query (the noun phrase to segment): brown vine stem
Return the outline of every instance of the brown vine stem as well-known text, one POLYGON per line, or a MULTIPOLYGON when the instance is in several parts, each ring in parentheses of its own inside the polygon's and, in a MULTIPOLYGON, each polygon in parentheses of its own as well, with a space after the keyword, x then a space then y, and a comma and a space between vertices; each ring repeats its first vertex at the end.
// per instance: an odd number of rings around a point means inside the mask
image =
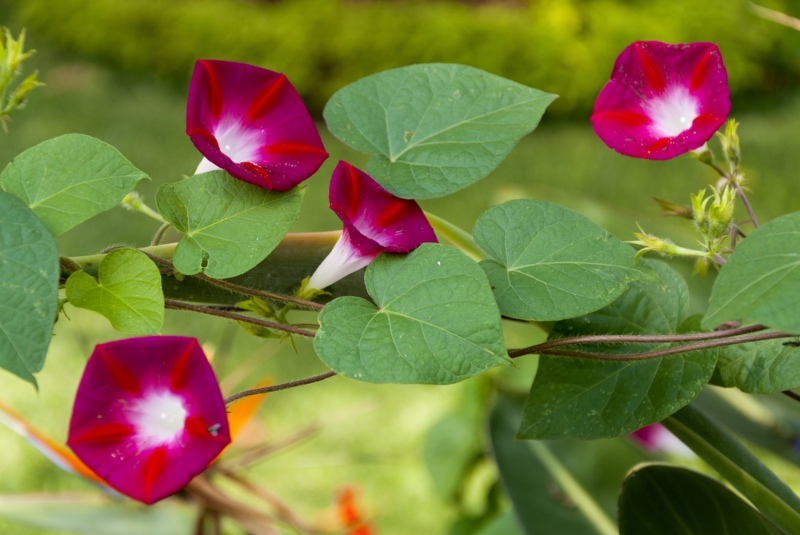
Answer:
MULTIPOLYGON (((226 290, 243 295, 275 300, 283 302, 290 303, 306 308, 316 310, 321 310, 325 306, 315 302, 302 299, 291 296, 245 287, 223 280, 213 278, 201 273, 190 275, 199 279, 226 290)), ((139 249, 154 261, 174 270, 174 264, 168 260, 139 249)))
POLYGON ((186 303, 170 299, 164 299, 165 307, 170 309, 192 311, 248 323, 265 327, 276 330, 308 337, 314 337, 316 333, 313 331, 292 326, 251 317, 224 310, 186 303))
POLYGON ((695 344, 690 344, 661 350, 635 354, 619 355, 574 351, 569 350, 547 349, 538 353, 543 355, 564 356, 582 358, 588 358, 598 360, 626 361, 633 360, 642 360, 666 356, 674 354, 744 343, 791 337, 796 337, 796 335, 782 332, 775 332, 708 341, 695 344))
POLYGON ((758 324, 732 329, 702 333, 696 333, 684 335, 593 335, 581 336, 550 341, 520 349, 512 349, 508 353, 512 359, 523 355, 541 353, 545 350, 556 347, 579 344, 602 343, 672 343, 691 342, 729 338, 742 335, 749 334, 767 329, 765 325, 758 324))
POLYGON ((268 393, 296 387, 314 383, 322 381, 336 375, 335 371, 329 371, 318 375, 306 378, 279 384, 247 390, 232 395, 224 399, 226 405, 244 397, 268 393))

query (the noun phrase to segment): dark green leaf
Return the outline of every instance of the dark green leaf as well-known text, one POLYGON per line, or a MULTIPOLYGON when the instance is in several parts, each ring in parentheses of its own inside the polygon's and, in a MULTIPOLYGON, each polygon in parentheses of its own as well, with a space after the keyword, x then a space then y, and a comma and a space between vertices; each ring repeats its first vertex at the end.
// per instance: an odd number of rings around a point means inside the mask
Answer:
POLYGON ((735 387, 746 392, 763 394, 779 392, 800 386, 800 349, 794 340, 785 340, 779 339, 754 342, 719 348, 717 351, 719 356, 716 372, 712 382, 720 386, 735 387))
POLYGON ((59 235, 82 222, 119 204, 122 200, 146 174, 136 168, 115 148, 97 139, 81 134, 68 134, 41 143, 17 156, 6 168, 0 177, 3 189, 15 195, 24 201, 54 235, 59 235))
POLYGON ((327 305, 319 315, 320 329, 314 339, 314 346, 321 359, 336 372, 351 378, 374 383, 418 383, 451 384, 507 362, 499 314, 484 274, 478 265, 454 248, 438 244, 424 244, 408 255, 383 254, 374 260, 366 272, 366 286, 378 307, 363 299, 352 297, 339 298, 327 305))
POLYGON ((714 285, 707 314, 703 323, 704 328, 711 330, 721 323, 732 320, 765 324, 776 329, 800 334, 800 243, 800 212, 795 212, 765 223, 751 233, 738 245, 720 273, 714 285))
POLYGON ((644 265, 634 265, 634 250, 580 214, 552 203, 530 200, 514 200, 495 207, 483 214, 476 224, 474 231, 476 241, 493 259, 482 261, 481 265, 486 271, 502 314, 513 318, 542 321, 552 321, 576 317, 599 309, 611 303, 622 294, 632 280, 653 279, 652 271, 644 265))
POLYGON ((125 333, 136 334, 152 334, 160 331, 164 317, 164 298, 161 286, 161 277, 158 267, 143 253, 134 249, 125 248, 114 250, 107 254, 99 266, 99 281, 83 271, 74 272, 66 281, 66 292, 69 302, 74 306, 92 310, 108 318, 114 328, 125 333))
POLYGON ((298 216, 305 187, 298 187, 286 192, 270 192, 234 178, 223 171, 212 171, 174 183, 162 185, 157 192, 157 206, 162 216, 184 234, 175 251, 173 261, 177 270, 188 275, 204 272, 211 277, 224 279, 244 273, 258 264, 278 245, 298 216))
POLYGON ((463 188, 488 175, 505 157, 522 137, 536 127, 546 108, 556 97, 471 67, 448 64, 423 64, 385 71, 362 79, 345 87, 332 96, 324 110, 325 120, 332 133, 352 148, 375 155, 368 164, 367 172, 393 194, 406 198, 431 198, 443 196, 463 188))
POLYGON ((0 191, 0 367, 35 385, 36 381, 33 374, 42 368, 50 341, 57 310, 59 266, 57 249, 52 236, 35 214, 20 200, 13 195, 0 191))
POLYGON ((437 422, 429 431, 425 442, 424 455, 425 464, 438 492, 444 499, 453 501, 457 498, 458 492, 470 464, 474 462, 481 452, 481 446, 474 422, 463 414, 449 414, 437 422))
POLYGON ((779 530, 750 505, 720 483, 702 474, 685 468, 660 464, 646 464, 634 469, 624 483, 620 497, 619 522, 621 535, 679 535, 714 534, 741 535, 780 534, 779 530))
MULTIPOLYGON (((696 351, 643 360, 603 360, 557 356, 541 356, 538 370, 525 409, 519 437, 533 439, 574 438, 591 439, 624 435, 648 424, 659 421, 686 404, 700 392, 711 376, 716 362, 716 353, 712 351, 696 351)), ((685 282, 677 272, 660 262, 649 262, 663 283, 633 282, 627 292, 609 307, 583 317, 557 323, 549 339, 598 334, 624 334, 661 335, 678 333, 688 311, 688 290, 685 282)), ((608 344, 592 346, 573 346, 568 349, 611 355, 635 354, 669 347, 665 344, 608 344)))

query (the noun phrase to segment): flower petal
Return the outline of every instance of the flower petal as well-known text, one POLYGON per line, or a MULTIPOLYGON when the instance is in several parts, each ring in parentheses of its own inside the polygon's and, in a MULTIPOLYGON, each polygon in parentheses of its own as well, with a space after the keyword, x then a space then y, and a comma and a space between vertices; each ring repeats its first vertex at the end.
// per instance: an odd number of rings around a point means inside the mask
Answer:
POLYGON ((81 460, 114 488, 124 494, 149 504, 177 492, 208 465, 230 441, 225 405, 212 369, 196 339, 174 336, 154 336, 121 340, 98 345, 89 359, 78 389, 70 424, 68 444, 81 460))
POLYGON ((397 253, 407 253, 426 242, 437 242, 435 233, 419 205, 413 200, 396 197, 381 186, 367 174, 341 160, 332 174, 329 197, 330 207, 343 222, 343 232, 333 249, 308 281, 306 288, 323 289, 344 277, 366 266, 382 252, 397 253))
POLYGON ((608 146, 625 155, 650 159, 668 159, 702 146, 727 118, 730 108, 727 74, 718 46, 710 43, 696 43, 672 45, 654 41, 634 43, 626 48, 616 60, 611 78, 598 96, 591 119, 596 133, 608 146))
POLYGON ((197 173, 220 168, 237 178, 268 190, 287 191, 315 173, 328 156, 315 125, 296 90, 283 74, 241 63, 213 60, 199 60, 195 66, 190 86, 187 107, 187 133, 204 158, 197 173))
POLYGON ((685 457, 691 457, 695 455, 691 450, 660 423, 656 423, 644 427, 630 434, 630 437, 646 451, 668 453, 676 456, 685 457))

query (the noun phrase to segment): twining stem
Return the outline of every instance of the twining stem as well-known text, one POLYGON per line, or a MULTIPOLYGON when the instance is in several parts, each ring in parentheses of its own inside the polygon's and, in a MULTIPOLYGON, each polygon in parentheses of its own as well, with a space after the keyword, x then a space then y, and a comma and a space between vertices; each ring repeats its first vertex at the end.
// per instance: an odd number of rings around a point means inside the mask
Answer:
POLYGON ((152 239, 150 244, 151 248, 153 246, 159 245, 164 236, 167 231, 172 225, 170 222, 164 222, 157 230, 152 239))
POLYGON ((318 375, 302 379, 274 385, 246 390, 227 397, 224 401, 226 405, 244 397, 269 393, 282 390, 319 382, 329 378, 335 376, 337 372, 329 371, 318 375))
POLYGON ((791 337, 796 337, 795 333, 773 332, 753 335, 736 337, 685 345, 654 351, 635 354, 604 354, 566 350, 548 349, 536 351, 540 355, 564 356, 602 360, 626 361, 631 360, 641 360, 666 356, 681 353, 744 343, 791 337))
POLYGON ((314 337, 316 333, 313 331, 292 326, 251 317, 220 309, 186 303, 170 299, 164 299, 165 307, 170 309, 191 311, 248 323, 284 332, 310 337, 314 337))
MULTIPOLYGON (((208 283, 235 293, 247 296, 251 296, 291 303, 306 308, 316 310, 321 310, 324 305, 315 302, 281 294, 245 287, 223 280, 213 278, 201 273, 197 273, 192 276, 208 283)), ((168 260, 141 249, 139 250, 145 254, 154 261, 174 270, 174 264, 168 260)))
POLYGON ((513 358, 528 354, 535 354, 548 349, 556 347, 579 344, 620 343, 675 343, 700 341, 727 338, 762 331, 769 327, 758 324, 738 328, 704 333, 697 333, 682 335, 590 335, 554 340, 519 349, 513 349, 508 352, 509 356, 513 358))
POLYGON ((533 452, 537 456, 551 476, 574 502, 576 506, 598 532, 604 535, 618 535, 617 527, 584 488, 563 465, 558 459, 543 443, 536 441, 529 441, 528 445, 533 452))
POLYGON ((486 258, 485 254, 476 243, 472 235, 448 221, 429 212, 425 212, 426 217, 435 231, 449 241, 468 256, 476 261, 480 261, 486 258))
POLYGON ((727 431, 717 425, 696 409, 689 405, 670 416, 662 422, 671 432, 718 472, 751 502, 769 519, 786 533, 800 533, 800 501, 793 491, 727 431))

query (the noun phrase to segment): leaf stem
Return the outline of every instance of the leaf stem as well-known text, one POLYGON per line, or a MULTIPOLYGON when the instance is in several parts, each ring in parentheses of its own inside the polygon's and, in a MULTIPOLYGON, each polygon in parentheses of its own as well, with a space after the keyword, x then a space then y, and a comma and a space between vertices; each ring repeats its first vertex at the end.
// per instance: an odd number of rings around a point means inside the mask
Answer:
POLYGON ((477 262, 486 258, 485 254, 476 243, 472 235, 446 220, 427 211, 424 213, 434 230, 453 244, 458 249, 477 262))
POLYGON ((599 506, 583 487, 543 443, 535 441, 528 441, 528 445, 554 479, 575 503, 577 507, 592 525, 603 535, 618 535, 618 529, 614 523, 599 506))
POLYGON ((264 394, 310 384, 322 381, 336 375, 335 371, 329 371, 318 375, 306 378, 274 385, 246 390, 227 397, 224 401, 226 405, 231 403, 237 400, 248 396, 264 394))
POLYGON ((170 299, 164 299, 165 307, 170 309, 190 311, 196 312, 248 323, 280 331, 304 336, 313 338, 317 334, 313 331, 292 326, 251 317, 220 309, 186 303, 170 299))
POLYGON ((800 501, 793 491, 728 432, 711 421, 698 410, 688 405, 663 421, 665 426, 700 457, 719 473, 759 509, 769 519, 787 533, 800 533, 800 501))

